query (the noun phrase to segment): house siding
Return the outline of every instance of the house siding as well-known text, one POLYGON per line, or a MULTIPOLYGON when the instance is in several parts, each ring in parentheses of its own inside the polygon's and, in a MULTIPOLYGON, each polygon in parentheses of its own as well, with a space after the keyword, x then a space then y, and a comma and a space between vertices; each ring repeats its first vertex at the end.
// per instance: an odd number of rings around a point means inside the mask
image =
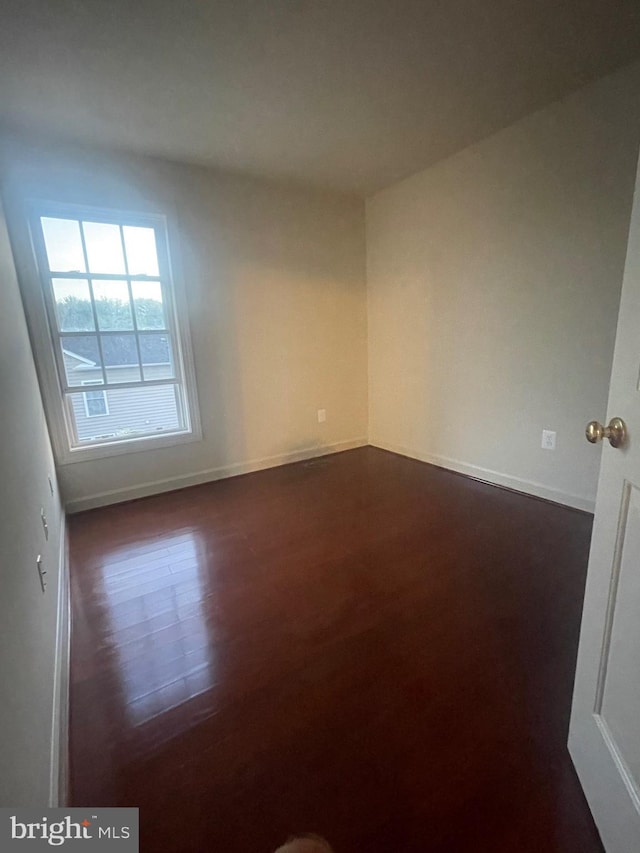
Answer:
MULTIPOLYGON (((105 390, 109 414, 87 417, 82 392, 72 394, 71 398, 78 437, 81 441, 112 434, 121 435, 126 432, 147 433, 174 431, 181 428, 179 412, 176 397, 176 389, 174 385, 161 385, 138 389, 112 389, 105 390)), ((101 372, 90 366, 83 367, 75 367, 73 371, 74 383, 91 382, 101 378, 101 372)), ((119 379, 123 382, 135 381, 140 378, 137 368, 123 367, 117 369, 119 379)), ((167 365, 153 365, 145 368, 145 375, 147 379, 158 378, 166 375, 167 365)), ((114 368, 108 368, 112 379, 114 368)), ((99 386, 94 385, 91 390, 99 390, 99 386)))

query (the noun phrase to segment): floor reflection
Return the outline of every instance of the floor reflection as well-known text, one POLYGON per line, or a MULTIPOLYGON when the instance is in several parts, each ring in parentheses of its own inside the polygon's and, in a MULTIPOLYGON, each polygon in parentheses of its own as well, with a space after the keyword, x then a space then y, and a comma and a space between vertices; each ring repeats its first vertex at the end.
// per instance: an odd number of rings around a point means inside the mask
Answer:
POLYGON ((161 714, 187 702, 211 688, 216 682, 216 661, 211 639, 211 627, 205 620, 204 601, 209 593, 206 575, 206 561, 203 557, 204 547, 196 531, 187 528, 137 546, 134 554, 130 548, 112 552, 104 558, 101 567, 104 594, 106 639, 116 658, 129 721, 134 727, 143 724, 161 714))

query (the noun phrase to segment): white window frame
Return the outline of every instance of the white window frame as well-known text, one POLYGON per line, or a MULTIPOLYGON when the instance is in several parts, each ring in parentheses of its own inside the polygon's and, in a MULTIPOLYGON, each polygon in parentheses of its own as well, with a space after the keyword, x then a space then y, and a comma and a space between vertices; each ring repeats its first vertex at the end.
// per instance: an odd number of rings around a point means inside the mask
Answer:
MULTIPOLYGON (((33 346, 56 460, 61 465, 172 446, 201 440, 202 436, 192 350, 185 295, 179 281, 179 276, 174 276, 176 236, 171 234, 166 216, 156 213, 142 213, 39 200, 29 200, 25 212, 29 227, 29 241, 33 259, 33 276, 27 264, 27 280, 23 289, 33 346), (129 276, 129 279, 160 280, 175 365, 175 377, 169 384, 175 384, 180 395, 184 429, 169 433, 120 437, 88 443, 78 443, 70 393, 82 393, 82 386, 66 388, 62 353, 57 343, 57 331, 50 275, 40 217, 66 218, 155 228, 160 276, 129 276), (170 235, 174 251, 170 256, 169 247, 170 235)), ((144 388, 159 383, 141 381, 133 386, 144 388)), ((121 389, 128 384, 119 383, 116 387, 121 389)), ((114 386, 102 384, 105 391, 114 386)), ((91 279, 91 273, 87 272, 84 278, 91 279)))
POLYGON ((94 414, 89 411, 88 403, 87 392, 83 392, 83 399, 86 418, 104 417, 109 415, 110 413, 107 395, 107 391, 102 387, 100 382, 96 380, 82 380, 82 386, 94 386, 92 389, 92 393, 98 391, 102 393, 102 399, 104 403, 105 411, 104 413, 94 414))

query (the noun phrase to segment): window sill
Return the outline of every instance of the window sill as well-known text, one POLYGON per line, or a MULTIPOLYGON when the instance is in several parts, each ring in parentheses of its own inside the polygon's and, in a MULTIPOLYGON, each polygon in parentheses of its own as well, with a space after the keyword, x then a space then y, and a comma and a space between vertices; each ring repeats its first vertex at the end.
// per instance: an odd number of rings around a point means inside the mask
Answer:
POLYGON ((155 437, 148 436, 85 447, 79 447, 75 449, 66 449, 59 455, 58 462, 61 466, 134 453, 138 453, 165 448, 201 440, 202 436, 200 430, 193 429, 193 431, 169 434, 155 437))

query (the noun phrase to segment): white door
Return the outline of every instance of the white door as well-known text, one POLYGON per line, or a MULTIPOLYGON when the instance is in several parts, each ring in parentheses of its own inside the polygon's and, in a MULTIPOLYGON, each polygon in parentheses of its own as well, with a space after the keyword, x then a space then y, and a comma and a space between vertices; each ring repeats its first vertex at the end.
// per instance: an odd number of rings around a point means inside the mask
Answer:
POLYGON ((604 438, 579 650, 568 746, 607 853, 640 853, 640 385, 640 174, 639 170, 630 229, 608 407, 608 418, 622 418, 628 427, 624 445, 616 449, 604 438))

